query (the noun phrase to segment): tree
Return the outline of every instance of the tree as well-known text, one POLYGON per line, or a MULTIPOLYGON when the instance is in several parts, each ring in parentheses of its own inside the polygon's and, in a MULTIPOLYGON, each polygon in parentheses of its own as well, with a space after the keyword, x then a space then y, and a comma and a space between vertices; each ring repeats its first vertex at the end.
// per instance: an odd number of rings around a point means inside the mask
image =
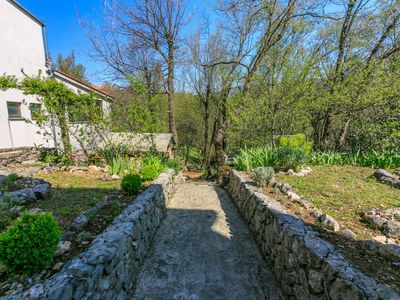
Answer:
POLYGON ((63 57, 61 53, 59 54, 58 55, 56 60, 55 69, 65 73, 75 78, 84 82, 88 82, 86 75, 86 71, 85 67, 81 64, 77 64, 75 60, 75 55, 73 51, 68 56, 64 57, 63 57))
MULTIPOLYGON (((174 96, 175 90, 174 86, 177 52, 182 42, 181 33, 182 29, 188 22, 182 0, 156 0, 114 1, 112 0, 107 2, 107 12, 106 17, 109 22, 107 30, 100 30, 101 33, 93 34, 93 26, 86 26, 89 30, 86 31, 98 56, 107 63, 113 70, 122 74, 129 74, 127 67, 133 61, 123 57, 128 53, 130 57, 144 56, 154 58, 154 54, 158 55, 153 61, 162 63, 166 70, 166 83, 165 87, 168 97, 168 117, 169 130, 172 134, 174 146, 178 148, 178 137, 176 127, 174 96), (96 38, 103 35, 103 38, 98 39, 96 38)), ((138 68, 142 72, 144 68, 138 68)), ((149 85, 147 90, 151 91, 149 85)), ((149 78, 144 74, 145 78, 149 78)))

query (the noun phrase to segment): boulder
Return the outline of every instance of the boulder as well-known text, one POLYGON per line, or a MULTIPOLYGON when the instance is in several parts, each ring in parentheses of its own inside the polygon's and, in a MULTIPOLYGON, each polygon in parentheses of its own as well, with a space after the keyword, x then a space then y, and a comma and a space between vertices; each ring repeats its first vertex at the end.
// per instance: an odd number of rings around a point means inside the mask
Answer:
POLYGON ((9 197, 13 199, 14 201, 19 202, 23 202, 25 201, 32 202, 36 200, 36 197, 34 192, 32 188, 27 188, 16 191, 5 193, 5 197, 9 197))
POLYGON ((400 237, 400 222, 396 221, 393 221, 389 220, 390 221, 386 221, 383 225, 383 231, 386 236, 392 238, 396 238, 400 237))
POLYGON ((44 199, 49 195, 50 191, 50 184, 46 183, 36 185, 33 189, 33 191, 37 199, 44 199))
POLYGON ((69 251, 70 251, 71 246, 71 242, 69 241, 60 241, 58 245, 57 251, 57 255, 61 255, 69 251))
POLYGON ((356 239, 356 234, 352 231, 348 229, 345 229, 340 231, 340 235, 349 239, 356 239))
POLYGON ((333 218, 330 216, 326 214, 322 214, 317 220, 323 224, 325 224, 327 228, 335 232, 337 232, 340 230, 340 226, 338 222, 333 218))
POLYGON ((398 179, 395 175, 386 170, 382 169, 379 169, 375 171, 373 175, 375 178, 379 180, 380 179, 383 177, 394 179, 398 179))

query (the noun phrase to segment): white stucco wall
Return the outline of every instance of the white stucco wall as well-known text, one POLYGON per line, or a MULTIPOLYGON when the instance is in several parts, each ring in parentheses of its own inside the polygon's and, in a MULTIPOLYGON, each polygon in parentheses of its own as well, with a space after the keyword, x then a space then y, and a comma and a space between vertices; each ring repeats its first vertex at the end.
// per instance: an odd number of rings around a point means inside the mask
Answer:
MULTIPOLYGON (((0 0, 0 7, 0 74, 14 75, 19 78, 23 78, 22 68, 27 75, 37 75, 39 70, 46 71, 46 59, 42 25, 30 17, 25 13, 7 0, 0 0)), ((9 120, 7 109, 7 101, 21 103, 21 113, 23 118, 31 119, 29 103, 39 103, 35 96, 26 96, 17 90, 11 90, 4 92, 0 91, 0 148, 8 148, 39 145, 50 147, 54 146, 53 141, 49 141, 37 132, 39 128, 22 120, 9 120)))

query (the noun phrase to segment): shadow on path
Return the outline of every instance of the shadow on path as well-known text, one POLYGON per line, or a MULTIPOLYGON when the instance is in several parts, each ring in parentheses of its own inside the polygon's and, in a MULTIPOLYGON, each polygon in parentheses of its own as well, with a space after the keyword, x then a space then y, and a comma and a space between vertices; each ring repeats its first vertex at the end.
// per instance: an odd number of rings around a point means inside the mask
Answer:
POLYGON ((142 269, 137 286, 134 299, 281 299, 280 290, 252 238, 246 225, 233 205, 227 193, 220 187, 211 185, 205 182, 184 184, 180 187, 168 206, 167 214, 156 237, 154 246, 142 269))

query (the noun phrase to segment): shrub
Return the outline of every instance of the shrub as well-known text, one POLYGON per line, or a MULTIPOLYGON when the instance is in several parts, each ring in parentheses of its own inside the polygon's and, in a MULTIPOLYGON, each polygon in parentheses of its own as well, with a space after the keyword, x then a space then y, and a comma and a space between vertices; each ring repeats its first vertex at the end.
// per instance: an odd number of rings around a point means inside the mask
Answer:
POLYGON ((141 174, 143 180, 152 180, 155 178, 166 169, 166 167, 161 157, 157 155, 151 154, 144 157, 142 162, 142 166, 140 170, 140 176, 141 174))
POLYGON ((93 237, 92 233, 91 233, 87 231, 83 231, 79 233, 76 239, 77 242, 82 243, 88 241, 89 241, 94 238, 93 237))
POLYGON ((51 263, 56 252, 58 243, 61 237, 61 231, 54 217, 49 213, 39 215, 35 214, 23 213, 21 218, 16 220, 8 229, 7 231, 0 235, 0 260, 7 268, 11 273, 33 273, 41 271, 51 263))
POLYGON ((113 160, 119 158, 124 158, 129 156, 129 150, 127 146, 115 144, 109 144, 104 148, 100 150, 99 151, 99 155, 104 158, 105 162, 109 165, 112 165, 113 160))
POLYGON ((257 167, 264 166, 262 167, 274 166, 276 163, 276 152, 270 147, 261 147, 263 148, 247 149, 243 150, 235 157, 234 162, 235 166, 238 170, 245 171, 250 171, 253 167, 257 167))
POLYGON ((10 182, 14 182, 18 180, 20 178, 16 173, 12 173, 7 176, 7 180, 10 182))
POLYGON ((148 180, 152 180, 158 176, 161 173, 158 166, 154 165, 143 165, 141 169, 140 170, 140 174, 143 180, 148 181, 148 180))
POLYGON ((297 135, 287 136, 281 136, 279 139, 279 147, 289 148, 293 150, 300 149, 306 154, 311 153, 312 149, 312 142, 307 142, 306 137, 304 134, 295 134, 297 135))
POLYGON ((295 170, 296 171, 299 169, 302 164, 306 163, 307 159, 307 155, 301 148, 295 149, 288 147, 279 147, 277 150, 277 160, 277 166, 281 167, 286 170, 291 169, 295 170))
POLYGON ((274 169, 271 167, 258 167, 253 170, 252 176, 257 186, 262 187, 264 187, 270 185, 271 181, 274 176, 274 169))
POLYGON ((142 180, 140 176, 137 174, 130 174, 125 176, 124 176, 121 182, 121 186, 122 190, 128 193, 133 194, 137 194, 140 190, 142 184, 142 180))

